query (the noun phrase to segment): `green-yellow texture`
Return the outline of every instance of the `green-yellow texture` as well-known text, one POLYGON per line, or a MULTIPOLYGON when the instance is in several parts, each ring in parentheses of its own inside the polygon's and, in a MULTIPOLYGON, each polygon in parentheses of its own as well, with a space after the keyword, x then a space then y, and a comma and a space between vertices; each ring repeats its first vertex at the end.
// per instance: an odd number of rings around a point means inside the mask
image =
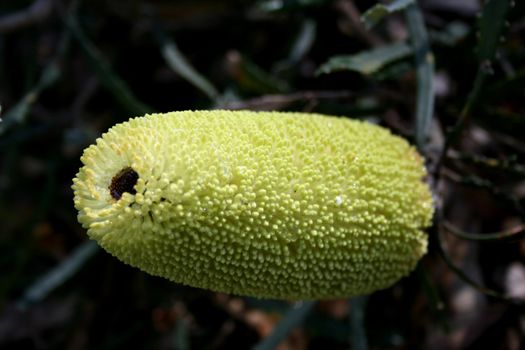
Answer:
POLYGON ((150 273, 183 284, 232 294, 281 299, 322 299, 367 294, 390 286, 412 270, 427 248, 427 237, 423 229, 429 225, 433 210, 430 190, 422 180, 426 173, 421 156, 405 140, 391 134, 387 129, 364 122, 313 114, 272 112, 216 111, 188 111, 146 115, 114 126, 85 151, 81 159, 84 165, 74 180, 75 207, 79 210, 78 218, 87 231, 104 249, 124 262, 150 273), (136 173, 138 178, 116 189, 118 196, 109 190, 122 174, 122 170, 136 173))

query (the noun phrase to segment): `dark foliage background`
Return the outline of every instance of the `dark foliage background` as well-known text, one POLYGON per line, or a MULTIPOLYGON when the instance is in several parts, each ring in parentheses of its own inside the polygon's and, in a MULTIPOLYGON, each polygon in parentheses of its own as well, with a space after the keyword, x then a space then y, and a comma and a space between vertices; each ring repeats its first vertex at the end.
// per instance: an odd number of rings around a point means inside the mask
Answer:
POLYGON ((0 2, 0 236, 0 347, 19 349, 116 349, 120 348, 201 349, 245 349, 258 345, 260 349, 328 349, 523 349, 525 334, 525 242, 522 238, 525 200, 525 79, 525 2, 454 0, 394 1, 401 6, 368 30, 359 17, 375 3, 349 0, 267 0, 121 1, 7 0, 0 2), (298 303, 240 298, 177 285, 126 266, 87 241, 85 231, 77 224, 70 185, 80 165, 81 151, 110 126, 146 112, 212 108, 308 111, 366 119, 383 125, 417 144, 426 156, 437 205, 436 223, 429 232, 432 246, 415 273, 389 289, 356 299, 298 303), (434 60, 427 54, 421 62, 414 53, 418 33, 427 33, 434 60), (410 29, 420 13, 426 25, 410 29), (455 274, 446 262, 459 268, 455 274))

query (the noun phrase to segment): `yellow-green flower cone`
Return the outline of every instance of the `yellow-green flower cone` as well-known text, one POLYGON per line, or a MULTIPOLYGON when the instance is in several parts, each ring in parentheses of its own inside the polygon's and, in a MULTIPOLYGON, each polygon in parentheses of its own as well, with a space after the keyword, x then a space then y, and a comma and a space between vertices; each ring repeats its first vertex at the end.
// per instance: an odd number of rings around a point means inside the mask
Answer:
POLYGON ((114 126, 85 151, 81 159, 84 165, 74 180, 75 207, 79 210, 78 218, 90 236, 106 250, 124 262, 150 273, 183 284, 222 292, 266 298, 299 299, 336 298, 368 293, 390 286, 411 271, 427 248, 427 236, 422 230, 429 225, 433 211, 430 190, 422 180, 426 173, 421 157, 406 141, 393 135, 386 129, 364 122, 312 114, 238 111, 187 111, 145 116, 114 126))

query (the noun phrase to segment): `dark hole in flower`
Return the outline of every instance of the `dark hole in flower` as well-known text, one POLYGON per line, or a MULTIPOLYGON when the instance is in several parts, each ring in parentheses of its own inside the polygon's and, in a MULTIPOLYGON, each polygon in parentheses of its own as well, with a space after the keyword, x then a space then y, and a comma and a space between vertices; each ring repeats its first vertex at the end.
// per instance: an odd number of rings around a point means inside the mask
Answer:
POLYGON ((126 167, 119 171, 112 179, 109 188, 111 196, 116 200, 119 200, 125 192, 132 194, 136 194, 134 187, 139 177, 138 173, 130 167, 126 167))

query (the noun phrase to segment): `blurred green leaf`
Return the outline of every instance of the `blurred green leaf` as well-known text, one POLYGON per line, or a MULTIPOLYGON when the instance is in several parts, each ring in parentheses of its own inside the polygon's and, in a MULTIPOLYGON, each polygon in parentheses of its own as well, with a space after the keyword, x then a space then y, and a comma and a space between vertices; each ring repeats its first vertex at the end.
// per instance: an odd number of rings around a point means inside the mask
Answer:
POLYGON ((62 40, 56 56, 45 68, 38 82, 26 95, 0 118, 0 136, 9 128, 24 121, 30 111, 32 106, 36 102, 43 91, 54 84, 60 78, 61 72, 59 62, 66 53, 70 43, 70 36, 66 33, 62 40))
POLYGON ((185 79, 206 94, 211 100, 215 100, 219 94, 216 88, 205 78, 193 68, 193 67, 186 59, 173 41, 167 40, 162 46, 162 55, 170 67, 172 69, 179 74, 185 79))
POLYGON ((427 137, 431 123, 434 111, 434 102, 435 98, 434 89, 434 57, 431 51, 426 28, 423 16, 417 4, 413 3, 406 7, 405 14, 415 59, 417 80, 416 115, 415 132, 416 144, 420 152, 424 150, 427 137))
POLYGON ((317 35, 317 22, 311 18, 305 18, 301 22, 297 32, 291 40, 287 57, 277 62, 272 66, 271 71, 277 76, 284 80, 292 81, 300 73, 300 69, 297 69, 298 65, 305 57, 312 48, 315 42, 317 35))
POLYGON ((463 126, 465 120, 471 113, 481 93, 483 85, 487 77, 493 73, 491 64, 496 54, 497 48, 501 40, 501 35, 505 22, 506 15, 511 4, 511 0, 488 0, 484 5, 481 18, 479 22, 478 59, 479 65, 472 89, 467 99, 466 103, 461 112, 460 119, 452 132, 454 139, 458 135, 463 126))
POLYGON ((142 102, 136 97, 124 81, 114 72, 98 50, 89 40, 81 28, 76 18, 70 13, 66 18, 66 23, 68 28, 80 45, 91 66, 104 87, 111 93, 122 108, 135 115, 143 115, 151 112, 154 110, 142 102))
POLYGON ((317 6, 329 1, 330 0, 265 0, 263 1, 259 1, 257 4, 258 9, 265 12, 270 12, 283 11, 287 10, 304 8, 308 7, 317 6))
POLYGON ((304 320, 315 304, 314 301, 297 302, 293 307, 289 309, 278 324, 274 328, 271 334, 266 337, 259 343, 253 347, 253 350, 273 350, 287 337, 291 330, 300 325, 304 320))
POLYGON ((317 25, 315 21, 311 19, 305 19, 302 23, 301 28, 293 43, 288 59, 288 62, 293 63, 298 62, 310 49, 314 43, 316 36, 317 25))
POLYGON ((371 74, 376 72, 386 65, 407 56, 411 54, 412 50, 411 46, 404 42, 395 43, 383 46, 367 51, 362 51, 356 54, 352 55, 336 56, 331 58, 317 70, 317 74, 326 74, 343 70, 350 70, 359 72, 363 74, 371 74))
POLYGON ((408 6, 414 3, 414 0, 396 0, 388 4, 377 4, 375 5, 364 13, 361 18, 365 25, 368 30, 374 26, 385 17, 396 12, 403 10, 408 6))
POLYGON ((48 294, 61 285, 78 271, 85 263, 91 257, 100 250, 99 246, 93 241, 87 241, 81 245, 65 260, 53 269, 39 279, 31 286, 27 289, 22 298, 18 303, 19 306, 23 308, 43 300, 48 294))
POLYGON ((169 67, 183 78, 200 90, 205 94, 213 101, 217 100, 219 93, 212 83, 208 80, 195 69, 178 48, 175 42, 169 38, 163 29, 155 19, 154 21, 153 32, 155 37, 161 48, 162 55, 169 67))
POLYGON ((442 30, 438 31, 430 31, 429 35, 432 41, 436 43, 452 47, 456 45, 468 35, 470 30, 468 25, 466 23, 458 21, 454 21, 447 24, 442 30))
POLYGON ((408 62, 407 60, 400 60, 402 61, 395 62, 386 66, 377 72, 372 74, 373 79, 379 81, 392 80, 399 79, 402 75, 412 71, 413 70, 413 66, 412 62, 408 62))
POLYGON ((255 63, 235 50, 228 55, 229 71, 239 88, 248 92, 260 94, 284 93, 290 90, 289 85, 284 81, 270 74, 255 63))
POLYGON ((357 296, 349 300, 350 312, 351 341, 353 350, 368 350, 368 342, 366 334, 365 323, 366 305, 368 300, 368 296, 357 296))
MULTIPOLYGON (((459 118, 456 124, 448 134, 442 152, 442 159, 447 154, 448 150, 458 139, 467 121, 476 105, 487 77, 493 73, 491 60, 495 57, 498 45, 501 39, 501 33, 505 24, 505 17, 509 8, 513 3, 509 0, 487 0, 483 8, 482 15, 479 22, 478 61, 478 68, 474 82, 473 87, 468 96, 465 104, 460 113, 459 118)), ((494 124, 498 127, 506 125, 499 118, 488 121, 488 124, 494 124)), ((439 164, 436 171, 439 171, 439 164)))
POLYGON ((189 339, 189 329, 188 322, 185 318, 180 318, 177 322, 175 326, 173 341, 173 348, 179 350, 186 350, 191 349, 189 339))
MULTIPOLYGON (((482 90, 486 78, 493 73, 492 68, 492 60, 495 56, 505 22, 505 17, 511 4, 511 0, 488 0, 484 5, 479 25, 478 58, 479 65, 472 89, 462 110, 458 121, 447 138, 444 149, 445 154, 450 146, 459 136, 464 126, 467 119, 471 114, 476 105, 482 90)), ((496 124, 502 124, 499 120, 496 124)))
POLYGON ((508 11, 512 0, 487 0, 483 7, 482 15, 479 22, 479 33, 478 54, 478 58, 480 62, 493 60, 495 56, 497 48, 501 42, 502 31, 505 25, 506 17, 508 11))

